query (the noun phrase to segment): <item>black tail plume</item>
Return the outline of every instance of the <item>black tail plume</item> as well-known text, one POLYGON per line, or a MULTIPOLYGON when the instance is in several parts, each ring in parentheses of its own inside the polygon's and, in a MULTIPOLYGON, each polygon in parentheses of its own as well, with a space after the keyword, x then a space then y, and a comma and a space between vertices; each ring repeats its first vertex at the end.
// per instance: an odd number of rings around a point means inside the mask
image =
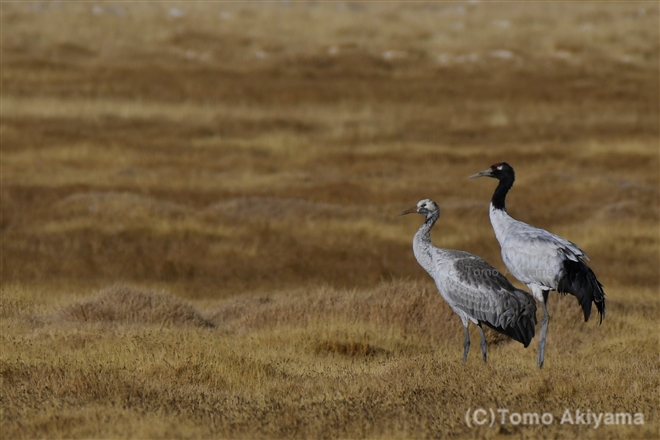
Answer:
POLYGON ((593 302, 596 306, 600 316, 600 324, 605 314, 605 295, 602 284, 598 281, 593 271, 587 265, 584 261, 580 260, 579 261, 565 260, 563 274, 558 283, 557 291, 561 293, 567 293, 575 296, 583 310, 585 322, 589 319, 593 302))

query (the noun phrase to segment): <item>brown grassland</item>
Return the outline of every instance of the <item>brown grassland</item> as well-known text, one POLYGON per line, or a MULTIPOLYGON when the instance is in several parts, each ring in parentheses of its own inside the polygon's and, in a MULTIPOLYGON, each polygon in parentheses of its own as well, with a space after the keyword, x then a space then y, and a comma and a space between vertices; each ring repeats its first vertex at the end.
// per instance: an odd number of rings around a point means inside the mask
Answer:
POLYGON ((2 2, 1 184, 0 435, 6 438, 660 438, 659 387, 659 18, 657 2, 412 3, 256 2, 43 2, 2 2), (443 213, 432 234, 435 245, 474 252, 504 270, 487 212, 496 181, 466 177, 504 159, 515 167, 518 177, 507 203, 511 215, 564 236, 583 247, 607 293, 607 317, 584 322, 575 298, 552 294, 545 368, 536 369, 537 340, 527 349, 488 330, 489 364, 482 364, 476 328, 468 363, 461 365, 463 329, 411 252, 411 240, 423 218, 396 215, 425 197, 437 201, 443 213), (466 426, 465 412, 479 408, 554 415, 551 425, 497 420, 494 426, 466 426), (644 423, 601 426, 559 423, 565 411, 643 414, 644 423))

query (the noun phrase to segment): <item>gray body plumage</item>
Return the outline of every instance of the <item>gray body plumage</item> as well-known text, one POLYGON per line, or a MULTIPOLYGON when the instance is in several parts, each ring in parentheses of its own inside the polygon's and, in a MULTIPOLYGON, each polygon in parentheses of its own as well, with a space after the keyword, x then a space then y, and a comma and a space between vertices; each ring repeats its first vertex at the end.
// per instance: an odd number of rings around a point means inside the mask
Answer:
POLYGON ((536 321, 536 304, 532 296, 526 292, 516 288, 496 269, 479 257, 464 251, 436 248, 431 242, 430 231, 440 215, 436 203, 427 199, 419 202, 417 206, 418 212, 426 215, 426 220, 414 236, 413 249, 416 259, 434 280, 441 295, 452 309, 461 319, 466 330, 466 346, 464 354, 464 363, 469 345, 469 338, 467 330, 469 322, 479 326, 482 336, 482 349, 484 362, 486 358, 485 340, 481 327, 482 323, 522 343, 527 347, 533 338, 536 321))
POLYGON ((547 231, 514 219, 508 215, 505 210, 495 209, 491 203, 490 210, 490 219, 497 239, 500 245, 502 258, 509 272, 520 281, 529 286, 537 300, 543 301, 541 291, 555 290, 564 273, 564 261, 568 259, 577 262, 582 258, 588 259, 587 255, 575 244, 547 231))
POLYGON ((540 327, 538 359, 537 363, 540 368, 544 363, 544 354, 549 318, 546 304, 549 292, 553 290, 561 293, 575 295, 582 309, 585 321, 590 317, 592 303, 596 305, 601 321, 605 314, 605 294, 601 284, 584 260, 589 260, 586 254, 574 243, 547 231, 514 219, 508 215, 505 206, 506 195, 515 180, 514 169, 508 164, 504 162, 493 165, 489 168, 470 177, 480 177, 485 176, 498 179, 499 183, 491 200, 489 215, 497 239, 500 245, 502 258, 508 270, 518 279, 529 287, 534 297, 541 303, 543 315, 540 327))

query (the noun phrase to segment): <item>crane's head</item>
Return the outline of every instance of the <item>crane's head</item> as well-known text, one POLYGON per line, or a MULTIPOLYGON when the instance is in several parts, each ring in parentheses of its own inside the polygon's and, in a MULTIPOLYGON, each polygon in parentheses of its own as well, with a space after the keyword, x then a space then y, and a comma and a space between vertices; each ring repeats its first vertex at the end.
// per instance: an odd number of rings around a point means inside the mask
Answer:
POLYGON ((504 162, 493 164, 493 165, 487 169, 471 176, 469 178, 485 177, 483 176, 490 177, 500 180, 504 178, 507 178, 512 181, 515 176, 513 168, 506 162, 504 162))
POLYGON ((424 199, 420 201, 416 205, 400 213, 399 216, 404 215, 412 213, 418 213, 426 216, 426 215, 434 213, 439 213, 439 208, 437 204, 432 200, 428 199, 424 199))

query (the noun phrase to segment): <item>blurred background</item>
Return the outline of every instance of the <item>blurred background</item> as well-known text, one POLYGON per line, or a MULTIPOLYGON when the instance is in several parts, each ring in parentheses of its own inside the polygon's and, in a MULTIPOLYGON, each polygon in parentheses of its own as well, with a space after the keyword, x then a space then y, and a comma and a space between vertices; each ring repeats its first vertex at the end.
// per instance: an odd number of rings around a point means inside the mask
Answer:
POLYGON ((427 196, 439 202, 443 215, 434 232, 435 245, 475 252, 504 270, 486 211, 495 181, 468 181, 468 176, 502 160, 515 167, 518 179, 507 203, 513 217, 550 230, 578 243, 593 259, 592 267, 606 286, 658 288, 658 4, 646 2, 497 3, 483 2, 401 3, 309 2, 254 3, 136 2, 19 2, 2 4, 2 283, 34 286, 53 292, 87 294, 91 289, 122 281, 162 287, 188 298, 213 298, 319 284, 359 288, 398 278, 427 278, 412 256, 411 239, 422 219, 396 215, 427 196))

